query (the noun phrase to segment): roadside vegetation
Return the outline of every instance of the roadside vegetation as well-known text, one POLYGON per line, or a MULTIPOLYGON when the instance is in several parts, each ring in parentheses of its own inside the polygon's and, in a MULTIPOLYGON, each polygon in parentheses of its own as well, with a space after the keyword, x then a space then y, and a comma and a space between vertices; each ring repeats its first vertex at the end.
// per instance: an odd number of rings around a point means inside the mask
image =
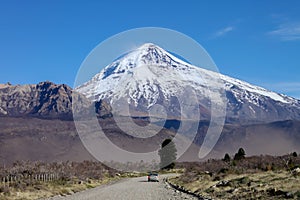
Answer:
POLYGON ((300 199, 300 156, 298 156, 296 152, 282 156, 270 156, 266 155, 245 157, 245 152, 241 147, 236 154, 231 157, 226 153, 223 159, 212 159, 199 163, 177 163, 175 167, 184 169, 184 173, 180 176, 169 180, 170 182, 187 190, 200 195, 204 197, 216 199, 288 199, 300 199))
POLYGON ((99 162, 86 161, 82 162, 57 162, 53 163, 31 162, 17 162, 10 166, 0 166, 0 199, 10 200, 23 199, 21 200, 43 198, 58 195, 67 195, 90 188, 118 179, 122 176, 126 176, 126 174, 119 174, 117 171, 107 167, 99 162))
MULTIPOLYGON (((223 159, 212 159, 202 162, 196 162, 176 163, 170 167, 159 170, 159 174, 170 173, 182 174, 177 177, 167 180, 174 185, 207 198, 218 199, 300 199, 300 156, 295 152, 287 155, 279 156, 274 156, 264 155, 247 157, 244 149, 240 148, 235 155, 225 154, 223 159)), ((89 161, 83 162, 56 162, 52 163, 34 162, 17 162, 10 166, 0 166, 0 200, 27 200, 45 198, 59 195, 63 196, 72 194, 80 191, 98 186, 124 178, 142 176, 148 174, 135 172, 131 173, 120 172, 104 165, 99 162, 89 161)), ((138 163, 127 163, 127 167, 137 168, 138 167, 144 168, 149 167, 147 163, 142 162, 138 163)), ((150 163, 153 166, 158 164, 150 163)))
MULTIPOLYGON (((9 166, 0 165, 0 200, 25 200, 42 199, 53 196, 66 196, 84 190, 93 188, 105 184, 117 181, 123 178, 129 178, 142 176, 146 176, 147 172, 138 172, 129 169, 146 169, 151 166, 153 167, 157 167, 157 163, 147 163, 142 161, 135 163, 130 162, 123 164, 124 168, 128 169, 128 172, 122 172, 109 167, 99 162, 92 161, 74 162, 54 162, 50 163, 40 162, 32 162, 29 161, 25 162, 16 162, 9 166)), ((122 168, 121 163, 115 163, 120 168, 122 168)), ((110 166, 113 164, 109 162, 110 166)), ((163 171, 166 173, 169 171, 163 171)))

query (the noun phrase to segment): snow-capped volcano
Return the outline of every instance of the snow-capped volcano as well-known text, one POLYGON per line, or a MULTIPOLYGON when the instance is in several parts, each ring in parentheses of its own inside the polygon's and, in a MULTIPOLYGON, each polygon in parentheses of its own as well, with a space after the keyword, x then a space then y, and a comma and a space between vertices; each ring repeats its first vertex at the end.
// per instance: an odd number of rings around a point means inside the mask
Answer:
POLYGON ((225 99, 227 106, 227 119, 236 119, 240 121, 271 121, 287 119, 300 119, 300 101, 284 95, 269 91, 265 89, 218 73, 194 66, 174 56, 158 46, 150 43, 146 43, 135 50, 128 53, 107 66, 92 78, 91 80, 76 88, 78 92, 82 93, 91 100, 96 101, 104 100, 112 104, 121 100, 125 101, 130 104, 131 108, 142 112, 147 112, 152 107, 157 104, 164 106, 170 116, 176 116, 180 111, 179 105, 187 99, 192 98, 189 93, 191 88, 196 92, 202 117, 210 118, 210 108, 212 99, 217 106, 224 106, 222 101, 225 99))
MULTIPOLYGON (((151 43, 146 43, 123 57, 115 61, 106 67, 89 81, 76 89, 80 92, 84 93, 88 98, 95 98, 96 101, 105 98, 109 98, 113 96, 111 92, 117 89, 124 89, 120 82, 128 80, 130 85, 135 84, 136 88, 126 88, 130 90, 129 96, 130 95, 132 100, 137 103, 142 95, 148 100, 150 107, 157 99, 158 92, 157 87, 158 81, 165 81, 159 78, 169 79, 171 75, 178 76, 173 78, 178 78, 184 70, 188 70, 190 68, 195 68, 173 56, 161 48, 151 43), (172 71, 172 74, 167 75, 165 74, 172 71), (172 68, 174 70, 168 70, 172 68)), ((170 91, 165 91, 164 95, 169 96, 170 91)), ((171 85, 167 85, 169 89, 175 87, 171 85)))

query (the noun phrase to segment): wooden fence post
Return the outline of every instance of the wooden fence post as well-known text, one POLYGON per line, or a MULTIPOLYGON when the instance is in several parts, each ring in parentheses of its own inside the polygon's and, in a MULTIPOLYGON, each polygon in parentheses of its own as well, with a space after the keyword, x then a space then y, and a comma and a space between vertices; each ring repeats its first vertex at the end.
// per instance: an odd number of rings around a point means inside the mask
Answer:
POLYGON ((9 176, 7 176, 7 184, 9 188, 9 176))

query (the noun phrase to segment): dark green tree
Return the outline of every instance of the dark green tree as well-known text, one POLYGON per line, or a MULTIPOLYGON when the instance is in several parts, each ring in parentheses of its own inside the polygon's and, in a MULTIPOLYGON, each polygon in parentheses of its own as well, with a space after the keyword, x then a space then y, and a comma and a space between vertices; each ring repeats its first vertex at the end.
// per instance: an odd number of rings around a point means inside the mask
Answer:
POLYGON ((298 156, 297 152, 293 152, 292 156, 293 154, 293 157, 297 157, 298 156))
POLYGON ((159 153, 160 159, 160 168, 163 169, 171 169, 175 167, 175 163, 177 155, 177 151, 176 147, 174 143, 171 139, 167 139, 165 140, 164 140, 161 146, 161 148, 158 153, 159 153))
POLYGON ((246 154, 245 153, 244 149, 243 148, 239 148, 238 152, 235 154, 234 159, 235 160, 239 160, 244 159, 246 154))
POLYGON ((230 162, 231 158, 228 153, 226 153, 223 159, 223 161, 228 162, 230 162))

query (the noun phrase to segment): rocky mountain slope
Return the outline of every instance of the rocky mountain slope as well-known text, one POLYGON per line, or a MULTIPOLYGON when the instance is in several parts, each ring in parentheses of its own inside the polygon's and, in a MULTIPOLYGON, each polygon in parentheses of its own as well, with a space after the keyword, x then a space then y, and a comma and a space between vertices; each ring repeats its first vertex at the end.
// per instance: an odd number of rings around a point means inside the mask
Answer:
POLYGON ((54 84, 50 82, 42 82, 35 85, 16 85, 4 84, 0 85, 0 114, 10 116, 32 116, 54 118, 58 118, 63 117, 70 118, 72 114, 71 109, 71 101, 72 89, 66 85, 60 85, 54 84))
POLYGON ((87 102, 85 97, 72 91, 72 88, 64 84, 57 84, 47 81, 45 82, 41 82, 37 84, 22 85, 0 84, 0 116, 21 117, 32 117, 52 119, 59 119, 70 120, 73 118, 72 111, 72 99, 76 99, 76 101, 79 101, 86 105, 92 107, 85 110, 86 113, 90 109, 95 110, 96 108, 96 112, 99 116, 103 116, 109 114, 109 106, 104 102, 99 102, 95 104, 90 104, 90 102, 87 102))

